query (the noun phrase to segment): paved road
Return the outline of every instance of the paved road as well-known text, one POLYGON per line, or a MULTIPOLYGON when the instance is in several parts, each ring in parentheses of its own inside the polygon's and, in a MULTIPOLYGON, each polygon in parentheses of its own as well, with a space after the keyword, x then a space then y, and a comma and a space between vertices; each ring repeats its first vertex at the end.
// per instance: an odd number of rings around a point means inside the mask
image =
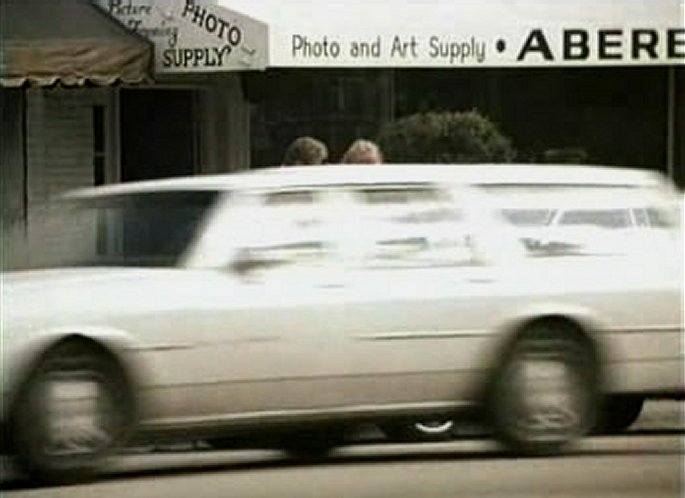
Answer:
MULTIPOLYGON (((117 458, 98 481, 74 486, 36 488, 18 478, 6 466, 8 460, 2 460, 0 495, 12 498, 34 497, 39 498, 177 498, 325 497, 364 498, 369 497, 420 498, 489 497, 493 498, 578 497, 638 497, 681 498, 685 496, 685 404, 672 402, 651 402, 628 434, 617 437, 599 437, 584 440, 566 456, 542 459, 516 459, 503 455, 492 441, 474 439, 435 444, 400 445, 384 444, 366 444, 339 449, 328 460, 314 464, 297 463, 278 452, 254 451, 210 451, 186 444, 159 447, 152 453, 149 448, 117 458)), ((381 441, 372 433, 367 435, 368 441, 381 441)))
POLYGON ((501 454, 493 442, 481 440, 472 440, 415 445, 368 444, 340 449, 328 460, 314 464, 297 463, 276 452, 250 451, 192 451, 128 455, 112 463, 108 472, 95 482, 62 487, 34 488, 19 481, 4 481, 2 497, 99 498, 117 497, 132 498, 249 498, 253 497, 304 498, 343 498, 387 497, 400 498, 509 497, 522 498, 547 497, 645 497, 674 498, 683 496, 682 479, 685 435, 681 434, 641 434, 587 439, 569 454, 560 457, 533 459, 515 459, 501 454))

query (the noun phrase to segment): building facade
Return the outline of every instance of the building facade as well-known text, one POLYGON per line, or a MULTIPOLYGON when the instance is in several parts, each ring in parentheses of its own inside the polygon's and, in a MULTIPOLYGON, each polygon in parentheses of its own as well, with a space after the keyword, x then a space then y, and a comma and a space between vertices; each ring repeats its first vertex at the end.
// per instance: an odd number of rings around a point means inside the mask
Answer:
POLYGON ((415 68, 318 69, 306 68, 271 69, 248 78, 247 96, 251 104, 251 166, 259 167, 277 164, 285 147, 295 137, 302 134, 318 136, 330 146, 332 160, 336 160, 356 137, 375 138, 385 123, 417 112, 477 110, 495 122, 503 133, 512 140, 520 162, 573 161, 658 170, 672 178, 682 189, 685 184, 685 66, 633 66, 629 67, 545 68, 489 68, 464 70, 415 68))
POLYGON ((485 4, 436 0, 429 10, 422 3, 384 0, 364 4, 368 12, 361 17, 353 2, 336 4, 335 9, 310 0, 302 0, 280 9, 276 1, 136 0, 8 0, 2 3, 1 175, 3 267, 23 263, 32 232, 49 200, 71 188, 171 176, 218 173, 280 164, 285 147, 297 136, 313 135, 328 143, 331 161, 337 161, 354 138, 375 138, 387 122, 416 112, 477 110, 495 122, 512 141, 521 162, 545 162, 568 154, 589 163, 661 170, 683 188, 685 181, 685 39, 679 0, 657 0, 649 6, 632 4, 618 12, 612 2, 603 1, 582 20, 572 3, 541 8, 534 2, 495 1, 485 4), (393 16, 384 15, 393 3, 393 16))
POLYGON ((225 69, 220 71, 189 70, 182 64, 168 72, 154 65, 175 56, 177 60, 200 49, 184 48, 189 44, 207 45, 208 54, 216 43, 204 27, 200 37, 194 33, 184 39, 183 25, 193 25, 196 18, 211 19, 219 25, 227 14, 218 7, 195 5, 183 15, 186 4, 179 3, 172 32, 169 17, 159 20, 154 10, 137 8, 130 2, 93 2, 82 0, 55 2, 48 0, 11 0, 2 4, 2 88, 0 92, 2 123, 2 256, 3 268, 25 265, 34 229, 38 227, 49 202, 69 189, 112 183, 175 176, 224 172, 249 168, 250 105, 243 95, 243 86, 239 71, 263 66, 264 48, 256 41, 254 50, 262 51, 234 68, 223 47, 235 42, 234 55, 254 35, 247 26, 231 21, 231 28, 240 29, 240 39, 218 41, 225 69), (158 29, 165 22, 164 41, 174 36, 175 53, 154 53, 159 47, 140 34, 158 29), (119 62, 128 47, 136 47, 138 60, 132 62, 132 55, 119 62), (114 13, 126 13, 122 21, 114 13), (105 68, 99 60, 111 61, 105 68), (83 58, 82 53, 97 54, 83 58))

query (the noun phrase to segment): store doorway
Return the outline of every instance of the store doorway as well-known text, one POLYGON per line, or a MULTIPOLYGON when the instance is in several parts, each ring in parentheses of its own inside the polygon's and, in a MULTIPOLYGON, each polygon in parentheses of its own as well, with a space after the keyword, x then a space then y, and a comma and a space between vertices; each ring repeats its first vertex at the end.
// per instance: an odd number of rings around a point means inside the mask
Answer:
POLYGON ((167 89, 122 89, 120 95, 121 151, 121 182, 190 175, 197 171, 197 129, 195 117, 195 92, 191 90, 167 89))

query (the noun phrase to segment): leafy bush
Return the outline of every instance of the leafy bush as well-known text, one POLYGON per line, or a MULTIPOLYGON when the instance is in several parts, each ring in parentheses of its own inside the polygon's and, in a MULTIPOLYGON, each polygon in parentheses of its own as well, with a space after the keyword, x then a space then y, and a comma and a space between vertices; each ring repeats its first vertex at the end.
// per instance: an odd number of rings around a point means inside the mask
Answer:
POLYGON ((490 162, 511 162, 516 155, 510 140, 501 133, 495 124, 475 111, 468 112, 433 112, 414 114, 389 123, 382 128, 377 139, 387 162, 402 163, 467 163, 490 162))

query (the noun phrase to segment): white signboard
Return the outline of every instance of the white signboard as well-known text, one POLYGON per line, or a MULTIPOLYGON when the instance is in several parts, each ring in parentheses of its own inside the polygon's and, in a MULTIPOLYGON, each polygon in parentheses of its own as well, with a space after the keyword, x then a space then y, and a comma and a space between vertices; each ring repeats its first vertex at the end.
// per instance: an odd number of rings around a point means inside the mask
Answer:
POLYGON ((681 0, 580 0, 566 1, 514 0, 339 0, 335 2, 316 0, 220 0, 220 3, 235 5, 249 12, 262 12, 270 27, 270 67, 495 67, 622 65, 668 65, 685 63, 685 3, 681 0))
POLYGON ((532 28, 490 32, 486 29, 434 33, 372 34, 364 36, 332 35, 313 33, 289 33, 276 46, 280 48, 274 55, 274 65, 291 66, 328 66, 443 67, 588 65, 685 64, 685 28, 666 27, 589 29, 581 27, 532 28))
POLYGON ((155 73, 189 73, 265 69, 268 59, 268 33, 266 24, 218 5, 200 0, 95 0, 97 4, 131 30, 151 40, 155 48, 155 73))

